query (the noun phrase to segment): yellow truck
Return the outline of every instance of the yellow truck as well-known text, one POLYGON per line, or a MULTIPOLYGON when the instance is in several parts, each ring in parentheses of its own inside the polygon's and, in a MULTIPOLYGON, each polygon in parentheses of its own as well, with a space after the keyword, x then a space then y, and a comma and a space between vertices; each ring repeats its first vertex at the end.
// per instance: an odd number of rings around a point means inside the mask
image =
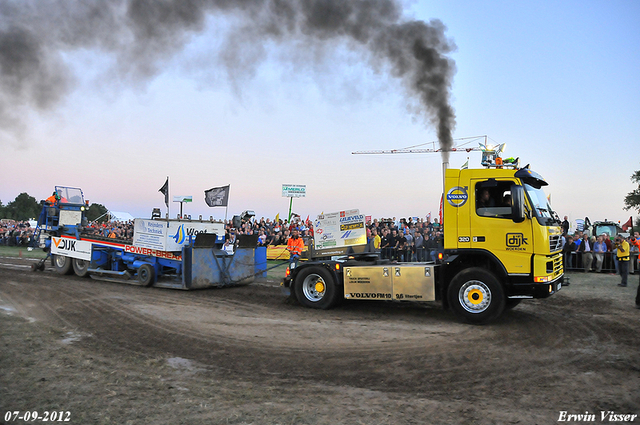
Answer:
POLYGON ((437 262, 396 262, 381 259, 375 252, 365 252, 364 246, 350 247, 348 254, 338 258, 329 250, 312 251, 312 259, 288 271, 282 285, 284 292, 306 307, 327 309, 344 299, 428 302, 440 301, 464 321, 479 324, 488 323, 501 315, 505 309, 513 308, 523 299, 546 298, 560 290, 564 279, 560 220, 550 207, 542 187, 548 185, 545 180, 527 167, 519 168, 517 161, 507 165, 499 158, 487 158, 483 155, 483 169, 445 169, 443 202, 444 218, 443 223, 444 233, 443 248, 437 262))

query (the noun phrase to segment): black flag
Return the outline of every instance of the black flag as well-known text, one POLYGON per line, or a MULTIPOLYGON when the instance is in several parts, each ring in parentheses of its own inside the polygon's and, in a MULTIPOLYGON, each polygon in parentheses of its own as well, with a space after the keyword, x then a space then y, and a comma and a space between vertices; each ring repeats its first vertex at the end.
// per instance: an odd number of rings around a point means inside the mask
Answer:
POLYGON ((169 194, 169 181, 167 176, 167 179, 163 186, 159 189, 159 192, 163 193, 165 197, 165 203, 168 208, 169 194))
POLYGON ((228 204, 229 190, 229 185, 222 187, 212 188, 206 191, 205 192, 205 201, 209 207, 225 206, 225 208, 228 204))

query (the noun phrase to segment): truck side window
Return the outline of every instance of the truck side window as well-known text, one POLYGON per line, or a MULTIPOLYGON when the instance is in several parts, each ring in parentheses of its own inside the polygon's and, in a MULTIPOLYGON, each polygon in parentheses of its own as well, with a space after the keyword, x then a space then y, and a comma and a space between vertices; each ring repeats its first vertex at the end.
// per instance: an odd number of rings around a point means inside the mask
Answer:
POLYGON ((476 212, 478 216, 500 218, 511 218, 511 195, 510 188, 513 182, 509 181, 496 181, 494 180, 490 182, 486 181, 477 183, 475 187, 476 205, 476 212))

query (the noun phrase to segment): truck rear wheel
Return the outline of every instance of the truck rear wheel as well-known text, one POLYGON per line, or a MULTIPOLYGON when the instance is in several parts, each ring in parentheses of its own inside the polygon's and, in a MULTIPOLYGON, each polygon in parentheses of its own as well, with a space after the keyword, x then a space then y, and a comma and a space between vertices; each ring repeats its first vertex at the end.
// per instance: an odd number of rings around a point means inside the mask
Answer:
POLYGON ((88 276, 88 270, 89 262, 85 260, 79 259, 73 259, 73 270, 77 276, 81 277, 85 277, 88 276))
POLYGON ((300 303, 306 307, 321 309, 328 309, 332 307, 337 303, 340 294, 336 283, 330 273, 325 269, 321 267, 312 266, 301 271, 296 277, 294 284, 294 289, 296 297, 300 303))
POLYGON ((149 264, 143 264, 138 270, 138 279, 141 285, 146 287, 150 286, 154 283, 155 277, 155 270, 153 266, 149 264))
POLYGON ((53 261, 55 269, 59 274, 66 275, 70 274, 72 271, 72 258, 59 255, 54 255, 53 261))
POLYGON ((495 319, 502 313, 505 308, 505 298, 504 291, 500 283, 492 273, 484 269, 478 268, 468 268, 458 273, 452 280, 448 289, 448 298, 449 304, 455 314, 469 323, 480 324, 487 323, 495 319))

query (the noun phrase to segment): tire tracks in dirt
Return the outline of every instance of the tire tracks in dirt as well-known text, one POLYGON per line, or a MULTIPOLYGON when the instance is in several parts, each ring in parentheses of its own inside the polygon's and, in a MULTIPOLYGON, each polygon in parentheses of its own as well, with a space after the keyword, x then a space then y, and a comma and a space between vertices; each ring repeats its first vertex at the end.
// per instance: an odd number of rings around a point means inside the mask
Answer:
MULTIPOLYGON (((593 318, 595 307, 585 300, 552 299, 525 303, 491 326, 470 326, 454 322, 452 317, 438 309, 382 303, 349 303, 330 311, 315 311, 285 303, 277 288, 263 285, 187 292, 93 281, 70 276, 25 273, 0 269, 0 299, 23 317, 31 317, 90 336, 75 343, 88 348, 116 352, 125 350, 148 356, 182 357, 195 360, 220 373, 249 375, 258 381, 267 377, 286 379, 293 377, 395 391, 418 391, 436 397, 451 397, 467 387, 482 388, 486 395, 527 394, 531 388, 559 379, 557 370, 566 370, 568 375, 588 370, 605 361, 614 369, 624 355, 611 331, 624 335, 635 329, 614 324, 605 316, 593 318)), ((612 307, 598 305, 597 313, 612 307)))

